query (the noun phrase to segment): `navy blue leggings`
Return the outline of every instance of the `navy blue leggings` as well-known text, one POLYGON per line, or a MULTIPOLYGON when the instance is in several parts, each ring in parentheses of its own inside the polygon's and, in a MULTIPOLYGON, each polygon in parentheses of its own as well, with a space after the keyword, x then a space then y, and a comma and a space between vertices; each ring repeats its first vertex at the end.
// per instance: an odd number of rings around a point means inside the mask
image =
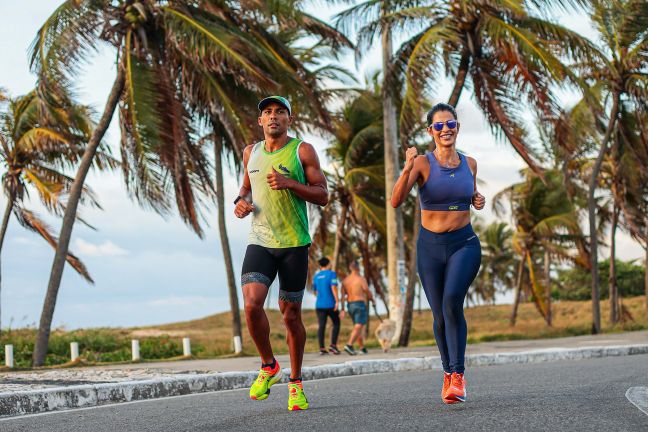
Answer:
POLYGON ((463 310, 463 305, 468 289, 478 272, 481 261, 481 248, 480 243, 470 224, 462 228, 448 233, 436 233, 421 227, 417 245, 417 265, 420 278, 434 317, 434 334, 439 349, 444 370, 448 372, 463 373, 467 333, 467 328, 463 310))

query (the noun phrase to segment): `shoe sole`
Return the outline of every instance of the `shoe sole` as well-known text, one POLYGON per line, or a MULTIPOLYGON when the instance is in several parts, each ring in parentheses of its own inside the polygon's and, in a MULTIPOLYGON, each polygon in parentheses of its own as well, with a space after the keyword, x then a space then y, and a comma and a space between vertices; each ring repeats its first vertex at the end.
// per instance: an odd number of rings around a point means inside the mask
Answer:
POLYGON ((444 398, 443 399, 444 403, 449 404, 459 403, 463 403, 466 401, 466 397, 465 393, 464 396, 460 396, 453 394, 449 394, 444 398))
POLYGON ((281 380, 282 376, 283 376, 282 371, 280 368, 278 372, 273 378, 271 378, 268 384, 268 389, 266 393, 258 397, 253 395, 250 395, 250 399, 260 401, 264 400, 268 398, 270 394, 270 388, 276 383, 281 380))
POLYGON ((296 405, 291 408, 288 408, 289 411, 298 411, 307 410, 309 406, 307 405, 304 407, 303 408, 296 405))

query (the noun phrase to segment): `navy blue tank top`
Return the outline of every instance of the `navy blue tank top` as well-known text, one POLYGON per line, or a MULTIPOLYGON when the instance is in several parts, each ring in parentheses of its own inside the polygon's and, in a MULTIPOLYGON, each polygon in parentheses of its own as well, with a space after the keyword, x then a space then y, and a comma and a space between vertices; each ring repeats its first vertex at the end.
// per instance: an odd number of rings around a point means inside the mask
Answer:
POLYGON ((441 166, 432 152, 427 151, 426 154, 430 167, 430 172, 426 181, 419 189, 419 197, 422 210, 449 211, 462 211, 469 210, 474 192, 474 177, 469 167, 465 156, 458 152, 460 163, 456 168, 449 168, 441 166))

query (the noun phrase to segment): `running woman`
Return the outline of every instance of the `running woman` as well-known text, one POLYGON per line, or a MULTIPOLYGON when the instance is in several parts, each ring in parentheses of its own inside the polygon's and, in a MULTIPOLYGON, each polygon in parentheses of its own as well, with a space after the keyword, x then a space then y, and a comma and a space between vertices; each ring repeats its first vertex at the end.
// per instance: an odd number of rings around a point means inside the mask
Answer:
POLYGON ((313 289, 316 295, 316 302, 315 307, 318 320, 318 339, 320 350, 320 355, 327 355, 329 352, 339 356, 340 352, 337 347, 337 342, 340 329, 339 303, 338 288, 338 281, 336 272, 331 269, 331 264, 329 258, 323 257, 318 262, 320 269, 313 277, 313 289), (331 336, 331 343, 327 351, 324 344, 327 320, 330 316, 333 326, 331 336))
POLYGON ((251 233, 242 268, 241 282, 245 306, 245 315, 250 334, 260 355, 262 363, 258 377, 250 388, 250 399, 263 400, 268 398, 271 386, 281 380, 282 372, 271 347, 269 322, 263 307, 270 286, 278 273, 279 279, 279 306, 286 326, 291 366, 288 407, 291 411, 308 409, 308 402, 302 386, 301 371, 306 335, 301 315, 301 308, 308 271, 308 251, 311 241, 309 233, 306 201, 324 207, 328 201, 327 182, 321 169, 317 154, 312 145, 288 136, 288 130, 293 120, 290 103, 282 96, 271 96, 259 101, 258 108, 260 112, 258 123, 263 129, 265 140, 246 147, 243 155, 244 169, 243 184, 235 201, 235 215, 241 219, 252 213, 251 233))
POLYGON ((437 104, 427 114, 427 131, 436 144, 436 150, 419 156, 415 147, 408 148, 404 168, 394 187, 391 199, 392 206, 396 208, 404 202, 414 184, 418 184, 421 210, 421 226, 417 244, 417 265, 420 278, 434 317, 434 332, 444 371, 442 398, 446 404, 466 401, 466 382, 464 378, 464 362, 467 334, 467 328, 463 310, 464 301, 469 287, 478 272, 481 261, 481 249, 480 242, 470 223, 470 204, 479 211, 485 206, 485 198, 476 189, 477 163, 474 159, 457 152, 455 145, 460 127, 454 107, 447 104, 437 104))

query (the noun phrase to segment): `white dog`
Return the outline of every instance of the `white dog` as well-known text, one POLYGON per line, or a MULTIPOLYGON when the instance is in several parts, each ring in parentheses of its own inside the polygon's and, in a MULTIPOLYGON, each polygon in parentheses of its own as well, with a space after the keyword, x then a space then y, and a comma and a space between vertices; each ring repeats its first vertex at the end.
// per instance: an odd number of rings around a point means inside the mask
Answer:
POLYGON ((380 324, 375 331, 375 335, 379 342, 382 348, 385 353, 389 351, 391 347, 391 342, 396 330, 396 322, 390 319, 384 319, 380 324))

